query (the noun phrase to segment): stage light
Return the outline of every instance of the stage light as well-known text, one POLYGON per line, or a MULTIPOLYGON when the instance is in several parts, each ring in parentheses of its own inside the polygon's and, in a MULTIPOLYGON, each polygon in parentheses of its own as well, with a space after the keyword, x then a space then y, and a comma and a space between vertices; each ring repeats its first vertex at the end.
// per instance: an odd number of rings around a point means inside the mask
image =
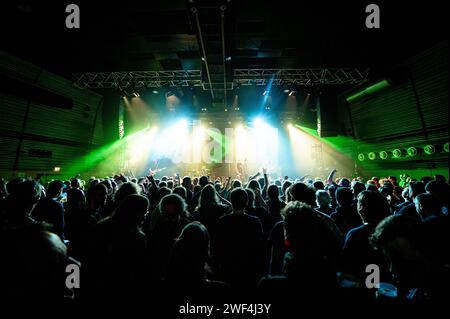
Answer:
POLYGON ((288 96, 292 96, 295 92, 296 91, 291 90, 288 95, 288 96))
POLYGON ((424 147, 424 150, 425 154, 429 155, 433 155, 436 151, 436 149, 434 145, 429 144, 424 147))
POLYGON ((368 154, 368 158, 371 160, 375 160, 376 159, 376 155, 375 152, 369 152, 368 154))
POLYGON ((156 90, 153 90, 152 92, 153 94, 157 94, 160 93, 156 90))
POLYGON ((132 98, 136 98, 140 97, 140 94, 136 92, 133 92, 131 95, 132 98))
POLYGON ((288 89, 284 89, 283 91, 284 93, 288 93, 291 91, 288 89))
POLYGON ((258 117, 254 119, 254 125, 259 127, 264 124, 264 120, 260 117, 258 117))
POLYGON ((123 99, 125 99, 131 96, 130 95, 126 90, 125 90, 119 86, 120 94, 123 99))
POLYGON ((365 159, 365 155, 363 153, 359 153, 358 156, 358 160, 360 161, 364 161, 365 159))
POLYGON ((56 166, 54 168, 54 172, 60 172, 61 168, 56 166))
POLYGON ((289 123, 285 126, 289 129, 292 129, 293 127, 292 123, 289 123))
POLYGON ((388 157, 388 153, 385 151, 381 151, 379 152, 379 156, 382 160, 386 160, 388 157))
POLYGON ((188 120, 184 118, 182 118, 182 120, 181 118, 177 124, 180 126, 184 126, 183 127, 188 125, 188 120))
POLYGON ((418 152, 417 148, 413 147, 409 147, 407 150, 407 152, 408 156, 413 157, 415 157, 418 153, 418 152))
POLYGON ((445 143, 443 148, 445 152, 449 153, 449 142, 445 143))
POLYGON ((395 149, 392 151, 393 157, 394 158, 400 158, 406 154, 406 152, 404 150, 400 149, 395 149))
POLYGON ((263 93, 263 96, 269 95, 270 93, 270 91, 269 90, 265 90, 263 93))
POLYGON ((170 97, 175 95, 173 91, 170 91, 166 92, 165 97, 166 95, 166 98, 170 97))

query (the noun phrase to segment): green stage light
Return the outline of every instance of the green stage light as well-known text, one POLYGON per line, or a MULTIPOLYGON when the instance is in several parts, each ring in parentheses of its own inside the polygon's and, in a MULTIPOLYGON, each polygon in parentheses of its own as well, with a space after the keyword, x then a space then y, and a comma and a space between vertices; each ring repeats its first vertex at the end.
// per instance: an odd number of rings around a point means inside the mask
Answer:
POLYGON ((368 154, 368 158, 371 160, 375 160, 376 159, 376 155, 375 152, 369 152, 368 154))
POLYGON ((449 142, 448 142, 444 144, 444 148, 443 146, 445 152, 449 153, 449 142))
POLYGON ((415 157, 418 153, 418 152, 417 148, 413 147, 409 147, 407 150, 407 152, 408 156, 413 157, 415 157))
POLYGON ((401 149, 395 149, 392 151, 393 157, 394 158, 400 158, 405 155, 405 151, 401 149))
POLYGON ((379 156, 382 160, 386 160, 388 157, 388 153, 385 151, 381 151, 379 152, 379 156))
POLYGON ((360 161, 364 161, 365 159, 365 155, 363 153, 359 153, 361 154, 358 154, 358 160, 360 161))
POLYGON ((436 152, 436 148, 433 145, 429 144, 430 145, 426 145, 424 148, 424 150, 425 154, 430 155, 434 154, 436 152))

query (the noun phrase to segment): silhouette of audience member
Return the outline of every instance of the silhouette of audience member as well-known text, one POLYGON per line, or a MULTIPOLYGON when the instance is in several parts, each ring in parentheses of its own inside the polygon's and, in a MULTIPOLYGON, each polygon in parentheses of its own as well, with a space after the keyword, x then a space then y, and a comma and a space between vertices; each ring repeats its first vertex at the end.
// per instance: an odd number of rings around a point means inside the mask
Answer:
POLYGON ((246 191, 241 188, 234 188, 230 194, 230 198, 233 209, 233 213, 220 217, 217 227, 217 238, 215 246, 213 249, 215 257, 224 281, 231 284, 232 287, 247 289, 255 286, 259 278, 262 271, 261 267, 262 265, 261 261, 263 248, 263 230, 260 220, 256 217, 246 214, 245 210, 248 204, 248 196, 246 191))
POLYGON ((187 210, 187 206, 184 200, 177 194, 168 194, 162 198, 158 206, 150 215, 149 227, 146 230, 148 240, 149 258, 151 265, 151 278, 155 280, 159 280, 163 278, 165 274, 170 254, 174 241, 178 236, 183 228, 189 223, 191 218, 187 210))
POLYGON ((191 211, 194 211, 195 209, 198 205, 200 194, 200 193, 203 188, 204 187, 209 184, 209 178, 206 176, 201 176, 198 181, 199 185, 200 188, 194 189, 194 194, 192 198, 191 205, 191 211))
POLYGON ((440 216, 442 213, 441 206, 438 199, 433 195, 428 193, 423 193, 415 197, 414 201, 417 213, 421 216, 422 220, 435 216, 440 216))
POLYGON ((320 212, 328 216, 329 216, 335 211, 330 207, 331 201, 331 197, 326 190, 318 190, 316 193, 316 203, 317 207, 316 209, 320 212))
POLYGON ((280 193, 279 189, 277 185, 270 185, 267 190, 268 198, 267 202, 269 218, 269 225, 268 229, 271 230, 274 225, 278 222, 282 220, 281 211, 286 205, 280 198, 280 193))
POLYGON ((324 190, 325 189, 325 185, 324 184, 321 180, 316 180, 318 181, 313 182, 313 185, 314 189, 316 192, 320 190, 324 190))
POLYGON ((186 199, 187 197, 187 190, 182 186, 177 186, 173 188, 172 193, 176 194, 183 198, 183 200, 187 203, 186 199))
POLYGON ((199 202, 198 206, 194 209, 193 215, 194 219, 198 221, 206 227, 211 237, 211 241, 215 242, 216 235, 217 231, 217 226, 220 218, 230 212, 230 207, 223 205, 220 201, 216 191, 212 185, 206 185, 202 190, 200 195, 199 202))
POLYGON ((9 194, 4 201, 3 225, 2 229, 7 230, 15 229, 32 225, 39 223, 34 219, 31 216, 32 211, 43 195, 43 190, 40 184, 35 181, 19 179, 14 182, 9 189, 9 194))
POLYGON ((351 185, 352 185, 351 188, 353 195, 355 205, 357 202, 357 198, 359 194, 360 193, 365 190, 366 190, 366 186, 362 182, 358 181, 353 181, 351 185))
POLYGON ((445 177, 443 177, 439 180, 431 181, 426 184, 425 188, 426 192, 431 194, 435 196, 441 206, 441 210, 443 214, 448 214, 449 212, 450 189, 450 187, 445 181, 445 177))
POLYGON ((123 199, 111 216, 104 219, 95 226, 89 245, 89 251, 84 265, 85 271, 85 276, 91 298, 103 298, 107 299, 123 296, 123 292, 127 290, 127 294, 132 294, 140 284, 145 272, 146 238, 141 229, 145 214, 148 212, 149 202, 145 197, 136 194, 132 194, 123 199))
POLYGON ((335 299, 337 286, 336 281, 336 258, 340 244, 335 235, 324 221, 309 205, 298 201, 292 201, 283 209, 285 241, 287 252, 285 256, 283 274, 279 276, 267 276, 260 280, 259 288, 272 297, 293 298, 288 300, 302 303, 306 300, 315 300, 319 298, 323 300, 335 299))
POLYGON ((81 191, 81 183, 80 179, 76 178, 72 178, 70 184, 71 188, 66 191, 67 195, 66 209, 68 210, 72 210, 77 211, 84 209, 85 199, 85 195, 83 191, 82 189, 81 191))
POLYGON ((421 217, 417 211, 414 203, 415 197, 423 193, 425 193, 425 186, 423 182, 411 181, 408 186, 409 190, 409 197, 411 198, 411 202, 408 204, 404 205, 401 209, 396 212, 396 214, 401 215, 408 216, 414 218, 420 219, 421 217))
POLYGON ((330 216, 334 221, 343 234, 345 236, 349 230, 362 225, 362 221, 361 217, 358 213, 355 205, 353 205, 353 196, 352 192, 349 188, 345 187, 339 187, 336 191, 336 200, 338 205, 335 210, 330 216))
POLYGON ((269 229, 269 219, 267 210, 263 207, 256 205, 255 197, 255 193, 259 193, 259 189, 258 187, 255 191, 250 188, 245 189, 246 193, 247 191, 248 199, 248 204, 245 211, 246 214, 257 217, 260 221, 262 225, 263 229, 264 240, 265 239, 266 239, 271 229, 269 229))
POLYGON ((193 195, 193 189, 194 189, 191 178, 188 176, 184 176, 186 177, 183 177, 181 186, 183 186, 186 190, 186 198, 185 200, 187 204, 190 211, 192 212, 191 208, 191 204, 193 195))
POLYGON ((205 226, 197 222, 193 222, 186 225, 181 232, 179 236, 175 241, 172 249, 165 278, 165 280, 171 299, 176 295, 176 299, 194 298, 196 297, 203 301, 207 300, 210 302, 215 298, 216 301, 224 301, 219 299, 228 289, 225 283, 208 279, 209 269, 208 263, 210 259, 210 244, 209 233, 205 226))
POLYGON ((444 264, 437 261, 434 249, 430 250, 429 241, 426 240, 429 233, 423 231, 424 224, 417 219, 402 215, 396 215, 388 217, 378 224, 371 238, 371 242, 374 247, 384 254, 385 258, 390 262, 390 269, 397 281, 397 291, 399 299, 410 303, 424 305, 424 304, 443 305, 448 303, 450 292, 448 288, 450 284, 450 271, 448 264, 444 264))
MULTIPOLYGON (((304 183, 296 183, 291 186, 289 193, 292 201, 299 201, 304 203, 314 208, 316 197, 315 192, 304 183)), ((323 219, 330 229, 335 235, 338 241, 343 242, 343 234, 337 226, 335 222, 328 216, 316 210, 312 210, 317 213, 319 218, 323 219)))
POLYGON ((68 227, 66 228, 70 241, 71 255, 82 262, 84 261, 84 257, 83 252, 87 251, 90 243, 89 240, 91 233, 95 226, 102 218, 107 201, 107 188, 103 183, 99 183, 90 187, 87 193, 87 206, 85 210, 74 212, 68 212, 66 220, 67 220, 68 227))
POLYGON ((35 224, 16 229, 0 235, 0 253, 2 256, 2 261, 0 264, 0 278, 2 294, 2 301, 6 307, 11 301, 14 304, 19 301, 23 305, 39 305, 44 307, 61 305, 64 301, 73 296, 66 288, 65 281, 67 275, 65 271, 68 263, 77 263, 67 259, 67 249, 60 237, 53 233, 48 231, 48 227, 41 225, 35 224))
POLYGON ((49 183, 47 190, 47 196, 39 200, 37 204, 32 213, 33 218, 38 221, 43 221, 47 223, 52 225, 52 231, 56 234, 63 240, 65 239, 64 234, 65 222, 64 209, 62 203, 60 202, 60 198, 64 185, 62 181, 58 180, 54 180, 49 183))
POLYGON ((387 272, 383 257, 379 252, 373 250, 369 242, 369 238, 374 231, 376 226, 385 218, 390 215, 389 205, 386 198, 381 195, 378 191, 366 191, 361 192, 358 196, 358 212, 362 217, 364 224, 358 227, 351 229, 346 236, 342 256, 343 263, 341 268, 344 272, 352 275, 358 279, 363 281, 367 275, 365 272, 366 266, 370 264, 375 264, 379 265, 382 271, 387 272))
POLYGON ((122 201, 130 195, 136 194, 141 196, 142 190, 137 184, 130 182, 125 182, 120 185, 114 195, 114 199, 115 207, 118 207, 122 201))

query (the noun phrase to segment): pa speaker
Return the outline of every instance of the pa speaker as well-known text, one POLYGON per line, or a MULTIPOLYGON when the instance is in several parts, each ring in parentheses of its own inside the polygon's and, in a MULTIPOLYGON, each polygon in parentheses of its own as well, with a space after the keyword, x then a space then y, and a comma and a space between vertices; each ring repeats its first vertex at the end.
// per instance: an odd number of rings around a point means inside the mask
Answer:
POLYGON ((320 137, 333 137, 338 135, 339 131, 338 104, 337 97, 337 93, 333 90, 329 90, 320 92, 316 98, 317 120, 317 132, 320 137))

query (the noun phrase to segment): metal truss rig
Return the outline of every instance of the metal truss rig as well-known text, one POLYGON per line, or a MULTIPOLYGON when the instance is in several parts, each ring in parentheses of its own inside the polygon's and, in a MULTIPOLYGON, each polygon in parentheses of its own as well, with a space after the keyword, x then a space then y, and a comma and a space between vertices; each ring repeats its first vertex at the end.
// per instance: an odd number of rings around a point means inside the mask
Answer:
MULTIPOLYGON (((360 84, 368 81, 369 69, 347 68, 307 68, 303 69, 234 69, 233 82, 227 83, 227 90, 232 90, 235 85, 266 85, 270 82, 274 85, 292 84, 299 85, 327 85, 360 84)), ((186 87, 190 86, 201 87, 205 90, 209 90, 209 84, 202 81, 202 77, 201 70, 176 70, 174 71, 140 71, 118 72, 91 72, 78 74, 76 83, 78 86, 92 89, 103 88, 125 88, 129 87, 140 88, 144 87, 155 88, 166 86, 182 86, 186 87)), ((223 88, 223 83, 212 83, 213 87, 220 84, 223 88)))

